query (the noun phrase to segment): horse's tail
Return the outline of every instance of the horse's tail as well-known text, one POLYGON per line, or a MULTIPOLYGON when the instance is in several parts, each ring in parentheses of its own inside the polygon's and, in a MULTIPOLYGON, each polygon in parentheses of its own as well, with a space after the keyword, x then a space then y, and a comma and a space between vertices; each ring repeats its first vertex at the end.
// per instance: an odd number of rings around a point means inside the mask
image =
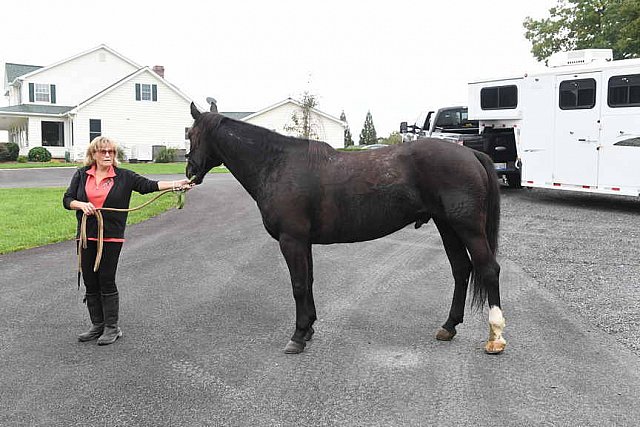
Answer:
MULTIPOLYGON (((476 157, 483 166, 486 172, 488 179, 486 191, 486 218, 485 231, 490 248, 494 256, 497 254, 500 219, 500 187, 497 174, 492 159, 484 153, 473 150, 476 157)), ((473 287, 473 294, 472 305, 478 308, 482 308, 487 299, 488 292, 486 288, 486 284, 474 271, 472 275, 473 287)))

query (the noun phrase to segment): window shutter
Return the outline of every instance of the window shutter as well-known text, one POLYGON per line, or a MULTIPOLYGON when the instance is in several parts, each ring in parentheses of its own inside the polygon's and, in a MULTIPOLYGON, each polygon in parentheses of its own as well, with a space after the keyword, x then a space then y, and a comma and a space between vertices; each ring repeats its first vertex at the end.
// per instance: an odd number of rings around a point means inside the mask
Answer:
POLYGON ((50 87, 50 95, 51 103, 54 104, 56 103, 56 86, 55 84, 51 84, 50 87))
POLYGON ((141 90, 140 85, 141 84, 137 83, 135 85, 135 92, 136 100, 139 101, 141 100, 141 90))
POLYGON ((152 86, 152 101, 157 101, 157 86, 158 85, 154 84, 152 86))
POLYGON ((33 83, 29 83, 29 102, 34 102, 35 94, 35 90, 34 85, 33 83))

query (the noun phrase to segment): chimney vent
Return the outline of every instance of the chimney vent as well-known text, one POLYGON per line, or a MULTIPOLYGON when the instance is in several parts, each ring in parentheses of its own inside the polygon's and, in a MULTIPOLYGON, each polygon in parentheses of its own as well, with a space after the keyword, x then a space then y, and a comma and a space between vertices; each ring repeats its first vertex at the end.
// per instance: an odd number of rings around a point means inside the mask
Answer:
POLYGON ((156 66, 153 66, 152 70, 161 77, 164 78, 164 70, 165 72, 164 66, 158 65, 154 65, 156 66))

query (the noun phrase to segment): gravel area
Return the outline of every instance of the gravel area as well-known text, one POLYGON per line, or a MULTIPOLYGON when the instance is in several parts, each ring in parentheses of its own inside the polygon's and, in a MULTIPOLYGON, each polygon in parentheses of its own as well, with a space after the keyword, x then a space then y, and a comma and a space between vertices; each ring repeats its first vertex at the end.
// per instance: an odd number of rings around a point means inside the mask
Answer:
POLYGON ((537 281, 540 286, 566 302, 568 310, 576 312, 588 322, 611 335, 635 354, 640 356, 640 198, 596 195, 571 192, 535 189, 512 190, 505 187, 502 192, 502 220, 499 256, 513 261, 537 281))

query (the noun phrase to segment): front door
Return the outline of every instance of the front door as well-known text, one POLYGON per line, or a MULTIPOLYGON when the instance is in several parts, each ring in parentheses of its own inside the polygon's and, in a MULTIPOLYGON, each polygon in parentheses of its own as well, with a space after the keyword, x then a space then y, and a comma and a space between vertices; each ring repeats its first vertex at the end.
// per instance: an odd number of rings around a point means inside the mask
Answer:
POLYGON ((558 76, 556 81, 555 148, 553 182, 559 184, 568 184, 589 187, 597 187, 598 175, 598 147, 600 139, 600 107, 602 101, 598 95, 600 80, 600 72, 558 76))

